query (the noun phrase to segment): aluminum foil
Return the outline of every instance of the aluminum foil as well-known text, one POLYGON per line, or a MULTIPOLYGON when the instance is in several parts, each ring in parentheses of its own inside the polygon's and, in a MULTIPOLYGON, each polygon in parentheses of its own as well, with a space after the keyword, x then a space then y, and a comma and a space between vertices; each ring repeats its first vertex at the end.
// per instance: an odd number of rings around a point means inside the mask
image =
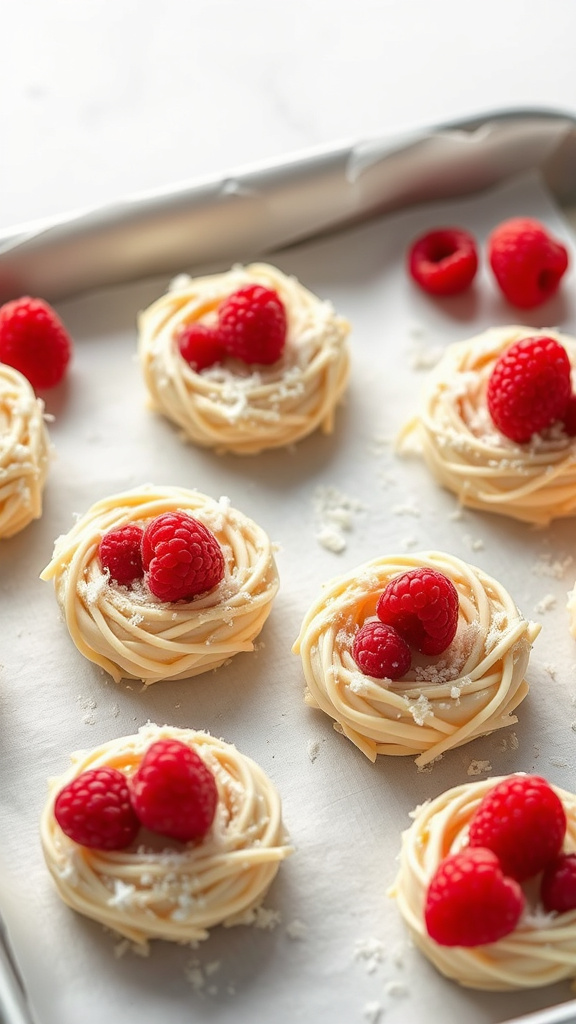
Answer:
POLYGON ((264 256, 296 243, 377 215, 417 204, 479 191, 523 170, 539 167, 560 202, 576 202, 576 116, 558 111, 510 110, 429 128, 401 136, 374 138, 309 152, 283 162, 265 164, 230 172, 214 178, 126 197, 115 203, 17 227, 0 234, 0 302, 27 293, 55 301, 94 288, 201 267, 205 269, 264 256))

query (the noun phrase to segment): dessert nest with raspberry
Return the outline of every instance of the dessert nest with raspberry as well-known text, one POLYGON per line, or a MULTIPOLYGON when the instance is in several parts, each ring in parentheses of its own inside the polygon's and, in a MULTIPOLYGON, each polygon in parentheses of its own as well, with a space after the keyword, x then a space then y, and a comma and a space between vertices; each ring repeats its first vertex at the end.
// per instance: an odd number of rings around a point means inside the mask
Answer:
POLYGON ((348 322, 291 276, 266 263, 234 267, 226 273, 193 279, 183 276, 174 280, 172 288, 139 316, 139 356, 151 406, 180 427, 184 439, 221 453, 254 454, 263 450, 291 445, 318 429, 329 434, 333 429, 335 409, 345 390, 349 377, 348 322))
POLYGON ((463 506, 494 512, 537 525, 546 525, 553 519, 576 515, 576 400, 572 393, 572 374, 576 364, 576 340, 553 330, 538 330, 522 326, 493 327, 475 338, 449 346, 433 371, 423 394, 421 409, 400 432, 397 447, 400 454, 421 456, 438 482, 455 494, 463 506))
POLYGON ((41 819, 41 840, 45 860, 60 896, 70 907, 143 947, 154 937, 181 943, 204 941, 213 925, 251 924, 283 860, 292 852, 283 827, 280 798, 275 787, 260 767, 231 745, 204 732, 147 724, 139 732, 72 755, 72 767, 62 777, 50 780, 50 795, 41 819), (131 791, 132 818, 125 821, 126 838, 107 848, 102 845, 110 834, 109 821, 103 833, 102 801, 127 803, 123 790, 131 791), (117 776, 116 791, 99 783, 105 773, 117 776), (189 818, 193 811, 197 826, 201 812, 200 831, 190 833, 189 818), (192 763, 191 777, 183 780, 183 760, 192 763), (181 798, 185 781, 194 804, 181 798), (84 797, 79 812, 77 796, 84 797), (68 834, 76 829, 77 839, 68 834))
POLYGON ((415 944, 441 973, 467 987, 497 991, 542 987, 576 976, 576 795, 554 786, 541 777, 520 773, 459 785, 416 809, 411 826, 403 833, 399 872, 389 894, 394 898, 415 944))
POLYGON ((199 492, 180 488, 147 486, 108 497, 94 504, 55 545, 53 557, 40 578, 53 581, 70 635, 80 653, 119 680, 123 678, 141 679, 146 685, 165 679, 184 679, 220 666, 236 653, 251 652, 269 614, 279 583, 270 538, 255 522, 231 506, 227 498, 215 500, 199 492))
POLYGON ((513 712, 529 691, 525 676, 533 642, 541 627, 525 619, 504 587, 481 570, 449 554, 436 552, 380 557, 326 583, 305 617, 293 651, 300 655, 307 687, 306 703, 327 713, 334 721, 334 728, 348 738, 373 762, 378 755, 417 755, 416 764, 421 768, 445 752, 517 721, 513 712))
POLYGON ((0 475, 2 483, 0 491, 0 538, 12 537, 41 516, 43 492, 49 468, 51 445, 44 418, 44 403, 35 394, 28 380, 16 369, 0 363, 0 475))

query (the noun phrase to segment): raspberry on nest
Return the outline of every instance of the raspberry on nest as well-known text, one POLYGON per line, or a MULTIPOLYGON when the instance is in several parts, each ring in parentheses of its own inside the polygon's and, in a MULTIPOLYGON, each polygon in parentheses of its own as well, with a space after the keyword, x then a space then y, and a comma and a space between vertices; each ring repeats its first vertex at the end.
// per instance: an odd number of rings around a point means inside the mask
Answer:
POLYGON ((449 578, 437 570, 424 566, 403 573, 390 581, 380 596, 376 611, 380 620, 395 629, 408 644, 427 655, 438 655, 448 648, 457 633, 459 602, 457 589, 449 578))
POLYGON ((142 550, 143 529, 134 523, 128 523, 122 527, 104 534, 99 544, 99 556, 103 569, 108 570, 111 580, 121 585, 128 585, 143 576, 142 550))
POLYGON ((214 775, 197 752, 178 740, 161 738, 149 747, 131 781, 131 799, 137 815, 142 825, 160 834, 185 842, 201 839, 211 827, 216 811, 218 800, 218 791, 214 775))
POLYGON ((354 660, 363 673, 379 679, 387 678, 393 680, 399 679, 406 674, 411 665, 411 654, 410 649, 405 641, 396 630, 378 620, 372 620, 364 623, 355 635, 353 644, 352 653, 354 660))
POLYGON ((214 534, 198 520, 182 512, 166 512, 155 518, 145 529, 142 544, 143 565, 150 590, 160 600, 169 602, 191 598, 213 589, 224 578, 225 566, 222 550, 214 534))
POLYGON ((126 848, 135 838, 140 826, 139 821, 132 805, 127 779, 123 773, 111 766, 85 770, 64 787, 57 796, 54 807, 55 817, 63 832, 79 845, 102 850, 118 850, 126 848))
POLYGON ((570 361, 564 346, 551 337, 540 335, 521 339, 500 355, 489 377, 486 395, 488 410, 495 425, 506 437, 519 444, 529 442, 532 437, 566 416, 569 411, 572 391, 570 361))
POLYGON ((249 364, 272 364, 280 358, 285 346, 287 331, 287 319, 285 307, 279 295, 271 289, 259 284, 247 284, 230 295, 219 307, 217 331, 221 344, 228 355, 239 359, 249 364))

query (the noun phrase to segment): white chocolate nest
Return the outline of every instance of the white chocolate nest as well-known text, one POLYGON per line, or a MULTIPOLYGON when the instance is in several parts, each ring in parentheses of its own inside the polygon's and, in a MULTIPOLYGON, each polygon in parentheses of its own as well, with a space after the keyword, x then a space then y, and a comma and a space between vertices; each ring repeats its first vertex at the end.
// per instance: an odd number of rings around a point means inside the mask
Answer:
POLYGON ((133 677, 149 685, 163 679, 184 679, 218 667, 237 653, 250 651, 270 612, 279 583, 271 542, 262 528, 231 506, 225 497, 217 501, 201 493, 180 488, 147 486, 103 499, 91 507, 55 545, 53 559, 40 576, 44 580, 54 579, 56 594, 72 639, 79 651, 118 680, 133 677), (154 597, 143 581, 129 587, 117 585, 101 567, 98 550, 102 535, 131 522, 145 527, 155 517, 169 511, 186 511, 213 532, 223 551, 226 575, 216 588, 189 601, 163 602, 154 597))
POLYGON ((423 397, 422 410, 404 428, 398 437, 398 451, 402 454, 420 454, 440 484, 457 495, 463 505, 498 513, 538 525, 546 525, 551 519, 576 515, 576 439, 568 436, 558 424, 536 436, 527 444, 515 444, 498 431, 491 421, 486 404, 487 383, 497 359, 507 348, 525 336, 551 336, 566 348, 573 372, 576 368, 576 340, 552 330, 541 330, 515 325, 489 329, 477 337, 449 346, 433 371, 423 397))
POLYGON ((349 375, 348 322, 334 313, 333 307, 304 288, 297 280, 264 263, 234 267, 226 273, 194 279, 178 277, 170 290, 139 316, 139 356, 151 406, 181 427, 184 438, 198 445, 236 454, 254 454, 266 449, 290 445, 319 428, 326 434, 333 430, 335 408, 346 387, 349 375), (210 322, 221 302, 240 287, 254 282, 278 292, 287 313, 287 340, 281 359, 269 366, 250 367, 238 360, 229 360, 197 373, 181 356, 176 338, 180 327, 200 320, 210 322))
POLYGON ((373 762, 378 754, 399 755, 419 754, 415 764, 425 766, 450 749, 517 722, 513 712, 529 691, 525 677, 531 646, 541 627, 524 619, 506 589, 482 571, 448 554, 433 552, 377 558, 327 583, 305 618, 293 650, 301 656, 307 687, 306 704, 322 710, 334 720, 334 727, 352 741, 373 762), (392 577, 425 565, 444 573, 455 584, 459 597, 459 619, 456 637, 450 647, 438 657, 414 655, 411 670, 400 680, 377 679, 362 673, 351 656, 354 634, 367 618, 375 616, 378 598, 392 577))
POLYGON ((46 862, 62 900, 73 909, 141 945, 154 937, 183 943, 206 939, 210 928, 221 923, 227 926, 253 923, 258 908, 284 859, 292 852, 284 832, 279 794, 261 768, 231 745, 200 731, 148 725, 135 734, 109 742, 91 751, 72 755, 73 766, 64 776, 50 781, 50 795, 41 819, 41 841, 46 862), (130 777, 137 769, 147 748, 156 740, 167 737, 181 741, 197 752, 215 775, 219 798, 215 819, 208 834, 198 843, 181 844, 150 833, 141 834, 129 850, 101 851, 80 846, 63 833, 54 816, 54 800, 64 786, 86 770, 105 766, 116 768, 130 777))
MULTIPOLYGON (((412 825, 403 833, 399 873, 389 894, 395 898, 415 944, 441 973, 467 987, 491 990, 536 988, 576 976, 576 910, 560 914, 546 914, 541 907, 525 911, 515 931, 496 942, 475 947, 444 947, 432 940, 427 931, 423 914, 428 886, 441 861, 449 854, 456 852, 466 845, 468 824, 481 800, 503 777, 496 777, 458 786, 416 809, 412 825)), ((552 786, 562 802, 567 816, 567 831, 564 846, 564 852, 576 852, 576 795, 552 786)))
POLYGON ((44 404, 36 395, 28 380, 18 371, 0 362, 0 538, 9 538, 25 528, 32 520, 40 518, 42 511, 42 494, 48 471, 51 447, 44 419, 44 404))

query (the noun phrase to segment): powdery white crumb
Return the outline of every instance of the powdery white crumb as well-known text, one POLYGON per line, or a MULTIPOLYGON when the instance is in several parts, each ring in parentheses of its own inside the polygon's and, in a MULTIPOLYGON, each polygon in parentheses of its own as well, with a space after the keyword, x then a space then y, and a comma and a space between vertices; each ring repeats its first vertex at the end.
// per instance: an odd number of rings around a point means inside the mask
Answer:
POLYGON ((427 718, 434 714, 430 701, 421 693, 417 699, 412 701, 406 699, 407 710, 412 716, 416 724, 420 726, 424 725, 427 718))
POLYGON ((534 575, 559 579, 563 579, 567 570, 573 562, 573 556, 569 555, 553 560, 550 554, 545 553, 532 565, 531 570, 534 575))
POLYGON ((470 535, 466 534, 463 538, 465 542, 469 546, 472 551, 484 550, 485 546, 484 541, 480 538, 474 538, 470 535))
POLYGON ((320 752, 320 741, 316 739, 308 740, 307 749, 308 757, 312 763, 316 760, 320 752))
POLYGON ((374 973, 379 965, 385 958, 386 952, 384 944, 381 940, 374 938, 359 940, 355 943, 354 952, 354 958, 357 960, 363 960, 366 964, 366 972, 370 974, 374 973))
POLYGON ((516 733, 512 732, 507 736, 500 737, 498 743, 498 751, 504 752, 509 750, 513 751, 519 749, 519 741, 516 733))
POLYGON ((467 769, 467 776, 477 776, 483 773, 492 771, 492 767, 490 761, 486 760, 479 760, 474 759, 470 763, 467 769))
POLYGON ((540 614, 550 611, 556 607, 557 603, 557 598, 553 595, 549 593, 542 598, 535 606, 535 611, 540 614))
POLYGON ((346 540, 340 529, 334 526, 326 525, 318 530, 315 536, 319 544, 327 550, 337 554, 342 552, 347 548, 346 540))
POLYGON ((421 510, 414 503, 407 502, 392 506, 390 511, 395 515, 404 516, 412 516, 419 518, 421 514, 421 510))
POLYGON ((287 925, 285 930, 288 937, 293 940, 298 941, 305 939, 308 933, 308 927, 305 923, 298 919, 295 919, 287 925))
POLYGON ((314 510, 319 527, 316 533, 316 538, 321 545, 334 553, 341 553, 346 547, 346 541, 344 533, 353 529, 357 514, 365 510, 365 505, 359 500, 344 494, 333 487, 317 487, 314 493, 313 502, 314 510))
POLYGON ((376 1001, 370 1001, 365 1004, 363 1011, 363 1015, 368 1024, 377 1024, 381 1019, 383 1011, 382 1004, 376 1001))
POLYGON ((435 764, 442 760, 443 754, 439 754, 433 759, 425 765, 417 765, 418 772, 423 773, 431 773, 435 764))
POLYGON ((571 767, 566 759, 561 758, 557 757, 549 757, 549 761, 552 766, 559 768, 567 768, 571 767))
POLYGON ((387 994, 395 997, 408 995, 408 989, 405 983, 397 980, 389 980, 384 987, 387 994))
POLYGON ((281 922, 281 915, 280 911, 260 906, 255 909, 253 923, 256 928, 264 930, 272 930, 278 926, 281 922))
POLYGON ((461 521, 466 518, 462 507, 458 506, 455 510, 448 514, 448 519, 451 521, 461 521))

